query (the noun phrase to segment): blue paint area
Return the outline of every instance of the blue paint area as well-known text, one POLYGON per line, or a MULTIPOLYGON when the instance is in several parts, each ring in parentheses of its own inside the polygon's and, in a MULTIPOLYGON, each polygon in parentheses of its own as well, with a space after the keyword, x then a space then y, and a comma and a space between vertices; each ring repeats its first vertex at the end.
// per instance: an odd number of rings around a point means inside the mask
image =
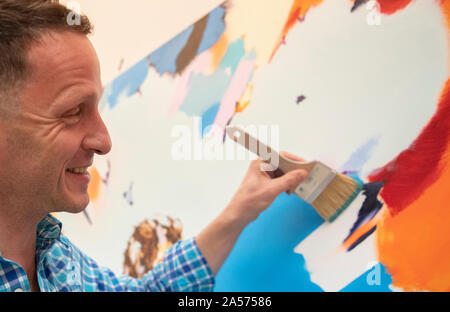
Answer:
POLYGON ((231 81, 232 77, 227 75, 224 70, 218 70, 211 75, 197 74, 192 76, 188 92, 182 104, 180 105, 179 110, 184 112, 190 116, 200 116, 212 106, 216 103, 220 103, 231 81))
MULTIPOLYGON (((184 101, 180 106, 179 110, 184 112, 190 116, 200 116, 214 105, 220 103, 232 79, 234 73, 241 59, 245 56, 245 52, 242 39, 239 39, 229 45, 227 50, 217 70, 210 75, 205 75, 200 73, 192 75, 188 93, 184 101), (229 68, 229 73, 227 73, 227 68, 229 68)), ((249 58, 253 55, 249 54, 249 58)))
POLYGON ((115 79, 107 89, 108 92, 107 99, 110 107, 113 108, 117 105, 120 94, 121 96, 124 92, 128 96, 135 94, 139 89, 142 84, 148 76, 149 66, 148 62, 146 57, 115 79))
POLYGON ((203 136, 209 132, 209 131, 208 127, 212 125, 214 122, 216 116, 220 107, 220 103, 218 103, 212 106, 203 113, 201 121, 201 129, 200 134, 203 139, 203 136))
POLYGON ((371 154, 378 143, 378 138, 371 138, 354 152, 351 155, 345 164, 341 167, 339 171, 361 171, 366 162, 371 158, 371 154))
POLYGON ((392 283, 391 275, 387 272, 386 267, 380 263, 378 263, 359 277, 342 289, 341 292, 390 292, 392 291, 389 287, 392 283), (377 275, 378 271, 380 273, 378 277, 377 275))
POLYGON ((99 102, 98 108, 99 112, 103 112, 103 109, 105 109, 105 107, 109 106, 108 100, 109 96, 112 92, 112 87, 113 83, 112 82, 104 86, 104 88, 102 96, 99 102))
POLYGON ((206 28, 204 32, 202 40, 198 49, 197 54, 199 54, 207 50, 218 41, 225 30, 224 16, 225 14, 225 8, 220 6, 215 9, 209 14, 206 28))
POLYGON ((361 184, 364 184, 364 181, 360 178, 359 173, 355 172, 357 173, 351 173, 345 174, 350 177, 356 181, 361 184))
POLYGON ((176 74, 176 61, 179 54, 182 50, 186 44, 194 28, 193 24, 186 29, 182 32, 155 51, 151 53, 149 57, 151 64, 161 76, 165 73, 169 73, 176 74))
POLYGON ((274 201, 272 205, 243 231, 233 249, 217 276, 215 291, 323 291, 320 287, 311 282, 309 273, 305 268, 305 261, 301 255, 294 253, 294 247, 323 223, 323 219, 317 213, 314 208, 295 195, 287 195, 283 193, 274 201))
MULTIPOLYGON (((225 70, 226 68, 230 68, 232 77, 241 59, 245 54, 244 42, 241 38, 236 40, 228 45, 227 50, 219 65, 219 69, 225 70)), ((249 56, 254 57, 255 53, 252 50, 249 56)))

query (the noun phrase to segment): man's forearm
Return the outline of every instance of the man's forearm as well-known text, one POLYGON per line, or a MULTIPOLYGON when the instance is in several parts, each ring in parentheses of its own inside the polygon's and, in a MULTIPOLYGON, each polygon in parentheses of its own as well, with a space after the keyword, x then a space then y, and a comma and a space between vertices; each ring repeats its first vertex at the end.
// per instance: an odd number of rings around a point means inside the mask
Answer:
POLYGON ((272 179, 262 168, 263 160, 259 159, 252 161, 248 171, 243 181, 237 191, 224 211, 196 237, 196 242, 200 250, 207 261, 214 275, 218 272, 228 256, 242 231, 247 225, 258 217, 261 212, 268 208, 278 195, 285 191, 292 190, 306 178, 307 172, 303 170, 293 170, 279 177, 272 179))
POLYGON ((214 275, 216 275, 225 261, 231 251, 243 229, 246 227, 249 222, 240 217, 236 214, 228 207, 202 231, 199 234, 195 239, 198 246, 208 263, 214 275))

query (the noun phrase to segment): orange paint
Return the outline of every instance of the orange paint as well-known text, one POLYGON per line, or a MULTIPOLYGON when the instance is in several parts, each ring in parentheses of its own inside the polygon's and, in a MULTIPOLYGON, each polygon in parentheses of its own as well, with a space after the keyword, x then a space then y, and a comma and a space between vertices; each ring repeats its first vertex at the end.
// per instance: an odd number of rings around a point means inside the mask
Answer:
POLYGON ((449 224, 450 216, 450 135, 450 78, 446 83, 435 114, 408 151, 403 153, 393 161, 380 173, 375 174, 385 180, 385 186, 381 194, 388 208, 383 211, 383 216, 377 227, 377 243, 379 259, 387 268, 392 277, 394 286, 410 291, 426 290, 431 291, 450 291, 450 228, 449 224), (432 163, 428 161, 437 155, 440 157, 432 163), (404 193, 408 188, 409 194, 404 193), (408 166, 401 165, 408 162, 408 166))
POLYGON ((211 70, 214 71, 216 70, 220 63, 227 50, 228 42, 226 35, 223 33, 219 40, 210 48, 211 58, 211 70))
POLYGON ((377 242, 379 259, 387 268, 392 277, 394 286, 400 287, 407 291, 425 290, 434 291, 450 291, 450 228, 449 224, 450 216, 450 194, 449 190, 450 182, 450 141, 448 144, 445 156, 441 161, 443 173, 437 181, 423 192, 422 196, 397 215, 393 217, 388 210, 384 210, 383 219, 378 225, 377 232, 377 242))
POLYGON ((252 94, 253 92, 253 84, 249 83, 247 85, 243 95, 239 101, 237 103, 235 111, 236 113, 240 113, 243 112, 250 103, 252 94))
POLYGON ((100 187, 102 180, 101 176, 95 167, 89 167, 89 172, 91 176, 91 178, 90 182, 88 186, 88 194, 91 201, 93 201, 97 199, 99 195, 100 187))
POLYGON ((448 27, 450 31, 450 0, 441 0, 441 9, 446 19, 447 29, 448 27))
POLYGON ((312 6, 316 6, 320 4, 324 0, 294 0, 289 14, 285 25, 281 33, 277 43, 273 51, 269 61, 272 59, 278 49, 285 39, 288 33, 295 25, 298 21, 299 18, 302 19, 304 18, 307 12, 312 6))

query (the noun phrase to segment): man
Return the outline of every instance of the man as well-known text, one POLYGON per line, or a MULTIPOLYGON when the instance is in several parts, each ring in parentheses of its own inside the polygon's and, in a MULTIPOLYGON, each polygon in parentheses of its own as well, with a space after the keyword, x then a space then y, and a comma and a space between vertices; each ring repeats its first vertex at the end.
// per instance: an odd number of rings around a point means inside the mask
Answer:
POLYGON ((98 58, 87 36, 91 31, 90 21, 83 15, 79 25, 69 25, 66 18, 71 12, 55 0, 0 0, 0 163, 0 282, 0 291, 187 291, 212 290, 215 275, 227 257, 242 230, 260 214, 282 192, 291 190, 308 175, 301 169, 273 179, 266 172, 261 170, 262 160, 253 161, 240 187, 223 212, 193 239, 179 242, 167 251, 163 261, 139 280, 125 276, 117 277, 108 269, 99 267, 92 259, 85 255, 61 233, 61 223, 49 214, 62 211, 74 213, 83 212, 89 201, 87 190, 89 180, 88 167, 92 165, 94 154, 105 155, 111 150, 111 139, 98 111, 98 105, 102 92, 98 58))

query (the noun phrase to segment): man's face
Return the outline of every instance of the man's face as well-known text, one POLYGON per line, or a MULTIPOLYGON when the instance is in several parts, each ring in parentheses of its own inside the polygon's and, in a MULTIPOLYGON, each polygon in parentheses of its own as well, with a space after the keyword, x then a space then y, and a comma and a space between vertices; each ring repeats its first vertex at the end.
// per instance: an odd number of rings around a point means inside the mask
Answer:
POLYGON ((102 87, 98 59, 95 51, 86 36, 69 32, 55 32, 44 36, 40 44, 32 45, 28 55, 32 73, 20 93, 18 110, 14 117, 0 123, 0 160, 3 164, 0 169, 0 186, 2 190, 1 197, 10 199, 9 203, 24 204, 34 213, 44 214, 53 211, 81 212, 89 202, 87 191, 90 175, 85 171, 92 164, 95 153, 102 155, 108 153, 111 148, 111 140, 98 111, 98 103, 102 94, 102 87))

